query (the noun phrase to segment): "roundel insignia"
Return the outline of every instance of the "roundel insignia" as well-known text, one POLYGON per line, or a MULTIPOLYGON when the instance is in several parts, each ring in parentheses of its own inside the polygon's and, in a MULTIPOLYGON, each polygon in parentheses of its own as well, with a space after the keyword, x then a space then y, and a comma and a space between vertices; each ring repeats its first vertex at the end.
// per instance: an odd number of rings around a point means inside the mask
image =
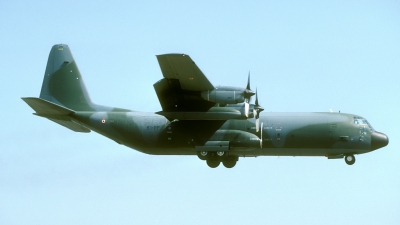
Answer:
POLYGON ((104 117, 102 120, 101 118, 101 123, 104 123, 102 124, 106 123, 106 119, 104 117))

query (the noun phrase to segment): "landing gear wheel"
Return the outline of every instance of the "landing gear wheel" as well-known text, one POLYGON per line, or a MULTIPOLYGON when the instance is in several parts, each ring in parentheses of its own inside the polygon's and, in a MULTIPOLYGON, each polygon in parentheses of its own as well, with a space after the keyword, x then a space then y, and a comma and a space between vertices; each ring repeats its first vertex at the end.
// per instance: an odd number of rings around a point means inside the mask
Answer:
POLYGON ((355 159, 354 155, 346 155, 344 158, 346 163, 349 165, 353 165, 355 163, 355 159))
POLYGON ((208 158, 208 154, 209 155, 207 151, 198 151, 197 153, 198 157, 202 160, 206 160, 208 158))
POLYGON ((220 161, 208 160, 207 161, 207 165, 212 168, 216 168, 217 167, 220 165, 220 161))
POLYGON ((225 155, 226 153, 223 151, 218 151, 216 152, 219 157, 221 157, 225 155))
POLYGON ((232 160, 228 161, 223 161, 223 165, 227 168, 232 168, 236 165, 236 161, 230 161, 232 160))

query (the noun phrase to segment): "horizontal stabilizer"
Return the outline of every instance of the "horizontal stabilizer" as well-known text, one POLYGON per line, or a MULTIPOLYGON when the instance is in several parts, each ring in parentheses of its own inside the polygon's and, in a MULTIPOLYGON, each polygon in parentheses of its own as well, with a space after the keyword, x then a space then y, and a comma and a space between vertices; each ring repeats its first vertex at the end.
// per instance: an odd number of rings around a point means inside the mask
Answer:
POLYGON ((67 121, 68 120, 60 120, 49 118, 48 119, 65 127, 73 131, 78 132, 87 133, 91 132, 91 130, 71 120, 67 121))
POLYGON ((75 113, 74 111, 64 107, 55 104, 43 99, 30 97, 28 98, 22 98, 32 109, 36 111, 35 115, 39 116, 44 117, 63 126, 76 132, 83 132, 87 133, 91 130, 71 120, 69 116, 75 113))
POLYGON ((22 98, 30 107, 36 111, 36 115, 38 115, 46 117, 45 115, 67 115, 72 114, 75 112, 69 109, 55 104, 46 100, 38 98, 29 97, 27 98, 22 98))

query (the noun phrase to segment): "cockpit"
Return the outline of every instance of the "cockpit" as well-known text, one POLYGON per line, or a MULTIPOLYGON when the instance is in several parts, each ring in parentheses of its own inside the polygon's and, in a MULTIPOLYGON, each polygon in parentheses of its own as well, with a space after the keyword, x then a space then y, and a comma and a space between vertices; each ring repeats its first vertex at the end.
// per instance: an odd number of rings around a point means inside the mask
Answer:
POLYGON ((370 129, 371 132, 375 131, 374 130, 373 128, 367 120, 361 117, 356 116, 355 118, 354 116, 354 124, 361 125, 367 125, 370 129))

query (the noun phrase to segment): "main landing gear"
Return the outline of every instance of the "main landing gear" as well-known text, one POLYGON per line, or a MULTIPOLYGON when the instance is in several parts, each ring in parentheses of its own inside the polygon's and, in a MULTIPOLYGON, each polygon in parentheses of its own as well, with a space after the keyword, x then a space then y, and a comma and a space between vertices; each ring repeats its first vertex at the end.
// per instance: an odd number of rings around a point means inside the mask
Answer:
POLYGON ((228 152, 222 151, 213 152, 203 151, 199 151, 197 154, 200 159, 206 161, 208 166, 212 168, 214 168, 218 167, 221 163, 227 168, 233 168, 238 160, 238 156, 228 155, 228 152))
POLYGON ((211 168, 215 168, 219 166, 220 165, 220 161, 208 160, 207 161, 207 165, 211 168))
POLYGON ((349 154, 351 155, 345 155, 344 160, 345 158, 345 162, 349 165, 353 165, 355 162, 355 158, 353 154, 349 154))

